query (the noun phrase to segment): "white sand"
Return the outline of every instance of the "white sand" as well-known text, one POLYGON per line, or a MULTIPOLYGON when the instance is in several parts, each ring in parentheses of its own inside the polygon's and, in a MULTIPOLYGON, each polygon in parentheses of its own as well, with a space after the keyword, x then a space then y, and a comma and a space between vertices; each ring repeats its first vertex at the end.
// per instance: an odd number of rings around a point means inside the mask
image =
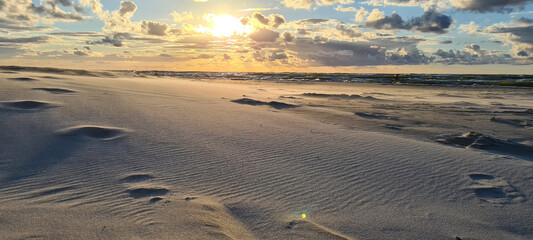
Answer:
POLYGON ((457 239, 533 239, 533 137, 532 120, 533 96, 531 89, 388 86, 372 84, 295 84, 265 82, 206 81, 166 78, 90 77, 30 72, 0 73, 0 239, 457 239), (245 97, 262 102, 254 105, 231 102, 245 97), (293 104, 297 107, 280 107, 271 101, 293 104), (462 135, 472 131, 482 135, 462 135))

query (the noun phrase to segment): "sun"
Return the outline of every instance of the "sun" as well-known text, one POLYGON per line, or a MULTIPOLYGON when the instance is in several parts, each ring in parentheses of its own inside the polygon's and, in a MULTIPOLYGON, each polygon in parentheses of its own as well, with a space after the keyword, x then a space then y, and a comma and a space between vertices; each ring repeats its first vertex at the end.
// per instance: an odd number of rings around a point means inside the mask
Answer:
POLYGON ((243 35, 251 33, 253 30, 252 26, 243 25, 239 19, 230 15, 219 15, 209 14, 205 16, 205 20, 209 23, 209 27, 205 27, 201 26, 195 29, 199 32, 207 33, 217 37, 229 37, 235 35, 243 35))

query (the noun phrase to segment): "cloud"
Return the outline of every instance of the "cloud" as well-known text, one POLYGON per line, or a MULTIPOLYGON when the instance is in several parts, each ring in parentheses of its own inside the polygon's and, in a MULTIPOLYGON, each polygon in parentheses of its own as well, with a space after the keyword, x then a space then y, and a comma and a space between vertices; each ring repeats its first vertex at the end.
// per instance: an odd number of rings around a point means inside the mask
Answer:
POLYGON ((394 6, 415 7, 421 7, 427 10, 430 9, 448 9, 449 7, 449 0, 369 0, 360 3, 363 4, 373 6, 394 6))
POLYGON ((78 5, 76 5, 64 0, 48 0, 42 1, 37 5, 30 0, 0 0, 0 32, 3 28, 6 32, 15 31, 31 31, 33 30, 37 31, 42 30, 46 27, 36 27, 38 23, 52 24, 57 21, 68 22, 85 20, 84 18, 76 13, 76 11, 70 12, 64 10, 71 10, 78 5), (63 9, 59 8, 58 5, 62 5, 63 9))
POLYGON ((48 37, 44 36, 24 37, 1 37, 0 35, 0 43, 42 43, 47 41, 48 39, 48 37))
POLYGON ((167 24, 157 23, 159 22, 146 21, 142 21, 141 23, 141 27, 146 34, 150 35, 163 36, 167 34, 168 26, 167 24))
POLYGON ((507 12, 511 11, 515 9, 523 9, 527 3, 532 3, 533 0, 450 0, 451 4, 457 9, 462 10, 473 11, 482 13, 487 12, 491 12, 496 11, 503 12, 501 11, 507 12))
POLYGON ((116 33, 111 36, 105 36, 105 38, 101 40, 95 41, 86 41, 87 44, 91 45, 110 44, 113 46, 118 47, 122 47, 123 45, 123 41, 131 38, 131 35, 128 33, 116 33))
POLYGON ((257 42, 275 42, 277 38, 278 38, 280 34, 276 31, 264 28, 261 28, 257 29, 248 35, 249 38, 257 42))
POLYGON ((466 32, 470 35, 476 35, 480 32, 479 30, 479 26, 474 22, 472 21, 468 24, 461 24, 459 27, 460 31, 465 32, 466 32))
POLYGON ((341 34, 350 38, 353 38, 362 36, 361 32, 357 31, 356 31, 354 26, 346 27, 346 25, 342 24, 338 24, 336 27, 337 30, 341 32, 341 34))
POLYGON ((292 23, 299 25, 311 25, 324 24, 334 21, 330 19, 303 19, 294 22, 292 23))
POLYGON ((180 14, 175 11, 171 13, 171 17, 172 16, 174 21, 176 22, 180 22, 188 20, 192 20, 193 19, 193 15, 192 12, 184 12, 180 14))
POLYGON ((392 12, 391 16, 384 16, 378 9, 374 9, 370 14, 365 23, 366 27, 375 29, 394 30, 401 30, 399 29, 409 30, 426 33, 431 33, 442 34, 447 32, 447 29, 452 25, 452 20, 449 16, 439 13, 434 10, 426 10, 422 16, 414 18, 408 21, 404 21, 396 12, 392 12))
POLYGON ((290 32, 285 32, 282 34, 282 38, 284 42, 292 42, 295 38, 295 36, 290 32))
POLYGON ((319 66, 330 66, 334 67, 341 66, 359 66, 382 65, 403 65, 426 64, 431 62, 433 58, 425 55, 417 49, 415 44, 421 40, 404 38, 396 39, 377 38, 370 41, 343 41, 319 39, 302 38, 298 38, 295 43, 287 46, 287 49, 295 53, 298 58, 307 61, 312 61, 319 66))
POLYGON ((59 36, 74 37, 81 37, 85 38, 90 37, 101 37, 105 36, 101 33, 97 32, 54 32, 50 33, 47 34, 51 35, 59 36))
MULTIPOLYGON (((130 1, 122 1, 118 10, 111 12, 103 10, 103 6, 99 0, 79 0, 82 5, 87 7, 91 7, 92 11, 105 23, 104 32, 114 34, 126 33, 133 34, 142 34, 160 36, 164 36, 170 33, 177 32, 169 28, 168 24, 145 20, 137 22, 132 22, 131 19, 137 10, 137 5, 130 1)), ((107 37, 104 41, 104 43, 111 43, 115 46, 121 46, 122 39, 115 40, 117 39, 107 37)))
MULTIPOLYGON (((284 17, 284 16, 276 14, 271 14, 268 18, 260 13, 259 12, 255 12, 252 16, 253 19, 257 20, 260 24, 268 26, 273 26, 271 27, 277 28, 281 25, 287 22, 286 21, 284 17)), ((240 20, 242 24, 243 22, 243 25, 247 25, 247 20, 243 20, 248 18, 244 18, 240 20)))
POLYGON ((518 25, 529 25, 533 24, 533 19, 525 18, 526 17, 522 17, 517 19, 512 19, 511 22, 518 25))
POLYGON ((491 26, 484 30, 485 33, 491 34, 499 37, 508 43, 513 45, 513 49, 516 54, 523 51, 522 56, 526 54, 529 55, 533 54, 533 25, 525 26, 512 26, 500 25, 496 24, 496 25, 491 26))
POLYGON ((340 4, 342 5, 354 3, 354 1, 352 0, 282 0, 282 4, 287 7, 297 9, 310 9, 310 7, 314 4, 321 6, 327 5, 340 4))
POLYGON ((258 21, 262 24, 264 25, 268 25, 270 21, 269 20, 269 19, 265 17, 265 16, 258 12, 255 12, 252 17, 258 21))
POLYGON ((73 54, 77 56, 88 56, 89 54, 87 52, 79 50, 78 48, 75 48, 73 54))
POLYGON ((131 18, 137 9, 137 7, 135 3, 127 1, 122 1, 120 5, 120 8, 118 12, 120 16, 127 18, 131 18))
POLYGON ((481 49, 479 45, 474 44, 470 44, 465 46, 464 50, 452 50, 446 51, 439 49, 434 53, 439 58, 434 62, 441 63, 450 65, 459 64, 471 65, 488 64, 511 64, 516 61, 508 54, 504 54, 481 49))

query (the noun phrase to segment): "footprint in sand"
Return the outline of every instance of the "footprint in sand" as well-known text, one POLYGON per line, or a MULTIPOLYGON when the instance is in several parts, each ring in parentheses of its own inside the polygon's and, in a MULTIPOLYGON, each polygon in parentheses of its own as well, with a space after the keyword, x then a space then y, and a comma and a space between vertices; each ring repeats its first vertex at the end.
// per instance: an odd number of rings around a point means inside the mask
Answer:
POLYGON ((148 174, 131 174, 133 175, 129 175, 121 179, 120 181, 126 183, 136 183, 146 181, 154 178, 152 175, 148 174))
POLYGON ((166 195, 171 191, 165 187, 155 186, 148 184, 142 183, 155 178, 152 175, 143 173, 138 174, 132 174, 124 177, 119 181, 125 184, 131 184, 126 191, 130 196, 135 199, 139 199, 150 198, 149 203, 154 204, 164 199, 161 197, 166 195))
POLYGON ((504 204, 517 203, 526 201, 525 196, 514 187, 502 178, 495 177, 490 175, 477 173, 467 175, 474 183, 469 189, 473 190, 475 196, 484 201, 495 204, 504 204))
POLYGON ((57 133, 63 136, 77 137, 86 138, 90 138, 104 140, 112 140, 123 137, 129 130, 121 128, 103 126, 87 125, 81 125, 60 130, 57 133))
POLYGON ((34 111, 41 110, 49 108, 57 107, 59 105, 51 103, 42 101, 25 100, 23 101, 16 101, 4 102, 0 102, 0 109, 19 111, 34 111))
POLYGON ((33 90, 45 91, 54 94, 61 94, 74 93, 77 91, 67 89, 59 88, 33 88, 33 90))

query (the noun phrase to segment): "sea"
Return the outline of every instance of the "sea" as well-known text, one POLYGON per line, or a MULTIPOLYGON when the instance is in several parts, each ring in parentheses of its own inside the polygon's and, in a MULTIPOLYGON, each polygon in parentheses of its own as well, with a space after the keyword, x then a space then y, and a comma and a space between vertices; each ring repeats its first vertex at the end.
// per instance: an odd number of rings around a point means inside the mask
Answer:
POLYGON ((122 70, 118 71, 94 71, 69 69, 33 67, 9 66, 0 66, 0 70, 7 71, 28 71, 54 73, 57 74, 111 77, 124 74, 141 77, 144 76, 165 76, 178 78, 199 79, 222 79, 238 81, 265 81, 288 82, 329 82, 352 83, 370 83, 393 84, 428 85, 467 86, 484 86, 507 87, 529 87, 533 88, 533 75, 507 74, 496 75, 484 74, 368 74, 346 73, 293 73, 289 72, 283 73, 261 72, 206 72, 184 71, 137 71, 133 70, 127 71, 122 70))
POLYGON ((533 87, 533 75, 493 75, 471 74, 365 74, 343 73, 269 73, 247 72, 187 72, 165 71, 131 71, 131 73, 136 75, 159 76, 167 76, 179 78, 202 79, 222 79, 240 81, 265 81, 288 82, 330 82, 353 83, 411 84, 422 85, 438 85, 461 86, 492 86, 533 87))

